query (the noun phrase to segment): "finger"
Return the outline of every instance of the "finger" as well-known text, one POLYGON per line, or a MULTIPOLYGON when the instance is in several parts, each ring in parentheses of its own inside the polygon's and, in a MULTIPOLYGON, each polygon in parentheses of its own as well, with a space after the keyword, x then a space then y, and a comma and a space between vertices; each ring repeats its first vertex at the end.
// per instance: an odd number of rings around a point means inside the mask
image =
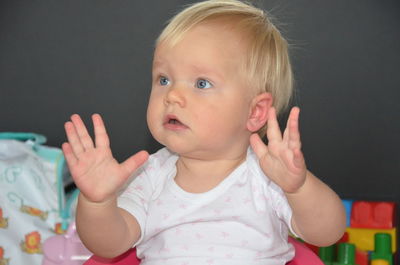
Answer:
POLYGON ((289 143, 290 139, 290 129, 291 123, 293 120, 293 114, 295 114, 297 107, 293 107, 290 112, 289 116, 286 123, 286 128, 285 128, 283 136, 283 140, 287 143, 289 143))
POLYGON ((68 142, 75 156, 77 156, 83 152, 85 150, 84 149, 76 131, 74 124, 70 121, 68 121, 64 125, 68 142))
POLYGON ((92 139, 89 134, 86 127, 83 122, 80 116, 76 114, 75 114, 71 116, 71 121, 72 121, 74 125, 80 140, 84 149, 89 149, 94 147, 92 139))
POLYGON ((67 163, 68 167, 73 167, 78 161, 74 154, 74 153, 70 144, 68 143, 63 143, 62 145, 62 149, 65 159, 67 163))
POLYGON ((290 142, 289 141, 289 132, 288 127, 286 127, 283 134, 283 141, 286 143, 290 142))
POLYGON ((283 140, 286 142, 290 141, 289 140, 289 132, 288 128, 289 128, 290 115, 290 113, 286 123, 286 127, 283 134, 283 140))
POLYGON ((259 159, 267 154, 268 150, 268 148, 257 133, 256 133, 250 136, 250 144, 253 150, 259 159))
POLYGON ((275 108, 271 107, 268 113, 267 130, 267 135, 268 141, 282 141, 282 135, 280 129, 279 124, 277 120, 275 108))
POLYGON ((96 147, 109 147, 110 144, 108 135, 106 131, 104 123, 100 115, 98 114, 93 114, 92 117, 94 129, 95 137, 95 141, 96 147))
POLYGON ((295 149, 293 152, 293 164, 294 164, 296 168, 300 168, 304 167, 305 163, 304 157, 303 154, 300 149, 295 149))
POLYGON ((291 111, 288 120, 287 131, 288 129, 288 143, 289 149, 301 149, 301 142, 299 128, 299 116, 300 110, 298 107, 294 107, 291 111))
POLYGON ((145 151, 140 151, 126 160, 121 164, 125 169, 128 176, 130 175, 147 161, 149 154, 145 151))

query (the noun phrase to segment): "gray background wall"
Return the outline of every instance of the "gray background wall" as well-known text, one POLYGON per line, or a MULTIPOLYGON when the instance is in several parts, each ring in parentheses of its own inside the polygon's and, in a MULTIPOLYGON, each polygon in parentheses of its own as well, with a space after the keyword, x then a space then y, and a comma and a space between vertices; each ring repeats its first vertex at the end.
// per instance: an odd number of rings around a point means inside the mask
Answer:
MULTIPOLYGON (((80 113, 88 123, 91 113, 100 112, 106 121, 115 155, 120 160, 143 148, 153 152, 160 146, 151 139, 146 126, 145 117, 147 98, 149 94, 151 61, 154 40, 166 21, 187 1, 181 0, 158 1, 98 0, 58 0, 1 0, 0 8, 0 131, 25 131, 41 133, 48 137, 48 144, 58 146, 65 140, 63 124, 72 113, 80 113)), ((344 198, 400 201, 400 103, 400 76, 399 71, 400 49, 400 2, 394 0, 318 1, 314 0, 282 1, 256 1, 261 6, 268 9, 277 18, 278 24, 292 45, 291 52, 297 83, 297 91, 294 104, 301 106, 301 127, 304 150, 309 168, 337 191, 344 198)))

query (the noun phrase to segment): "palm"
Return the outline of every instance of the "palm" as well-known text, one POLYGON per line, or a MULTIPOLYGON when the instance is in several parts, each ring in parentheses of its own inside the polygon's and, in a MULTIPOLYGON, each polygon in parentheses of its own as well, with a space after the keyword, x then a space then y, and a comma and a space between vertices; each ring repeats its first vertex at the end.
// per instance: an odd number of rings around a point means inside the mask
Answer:
POLYGON ((78 115, 73 115, 71 118, 72 122, 67 122, 65 126, 68 142, 63 144, 63 150, 72 176, 77 186, 85 197, 89 200, 95 202, 102 202, 114 197, 131 173, 147 159, 147 153, 141 152, 131 157, 123 163, 119 164, 113 156, 109 144, 109 140, 103 123, 99 115, 94 115, 93 120, 95 132, 95 145, 87 132, 86 128, 78 115))
POLYGON ((81 155, 79 161, 76 165, 72 166, 70 170, 76 184, 84 195, 93 201, 99 201, 112 194, 113 191, 118 189, 123 184, 119 181, 125 179, 124 174, 121 170, 120 166, 116 160, 112 156, 110 150, 98 150, 92 149, 81 155))
POLYGON ((268 120, 268 128, 267 130, 268 146, 263 143, 258 135, 253 135, 251 139, 251 144, 259 159, 261 168, 265 174, 285 191, 289 193, 297 191, 301 187, 305 180, 306 172, 306 168, 301 150, 300 135, 298 129, 298 116, 299 112, 297 108, 293 108, 289 117, 288 123, 283 136, 281 134, 274 109, 271 109, 268 120))

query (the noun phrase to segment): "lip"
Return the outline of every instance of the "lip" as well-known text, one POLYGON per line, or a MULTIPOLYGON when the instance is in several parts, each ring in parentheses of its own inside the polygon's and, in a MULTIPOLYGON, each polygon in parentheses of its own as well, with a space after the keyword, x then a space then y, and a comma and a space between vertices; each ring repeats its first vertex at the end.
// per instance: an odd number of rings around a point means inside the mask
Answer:
POLYGON ((165 116, 163 123, 163 125, 166 129, 174 131, 179 131, 183 130, 188 129, 188 126, 183 123, 177 116, 172 114, 169 114, 165 116))

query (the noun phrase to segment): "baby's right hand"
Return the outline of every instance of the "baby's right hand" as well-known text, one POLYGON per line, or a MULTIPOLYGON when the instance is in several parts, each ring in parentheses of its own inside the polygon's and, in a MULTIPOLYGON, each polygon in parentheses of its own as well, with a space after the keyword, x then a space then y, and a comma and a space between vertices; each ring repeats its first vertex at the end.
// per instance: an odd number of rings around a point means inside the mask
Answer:
POLYGON ((71 121, 65 122, 65 129, 68 141, 61 146, 71 174, 77 186, 86 199, 92 202, 99 203, 105 202, 116 197, 118 192, 130 175, 148 159, 148 153, 144 151, 139 152, 129 158, 121 164, 113 157, 110 147, 109 140, 102 118, 99 114, 94 114, 92 117, 94 128, 95 144, 90 136, 82 120, 79 115, 75 114, 71 116, 71 121))

